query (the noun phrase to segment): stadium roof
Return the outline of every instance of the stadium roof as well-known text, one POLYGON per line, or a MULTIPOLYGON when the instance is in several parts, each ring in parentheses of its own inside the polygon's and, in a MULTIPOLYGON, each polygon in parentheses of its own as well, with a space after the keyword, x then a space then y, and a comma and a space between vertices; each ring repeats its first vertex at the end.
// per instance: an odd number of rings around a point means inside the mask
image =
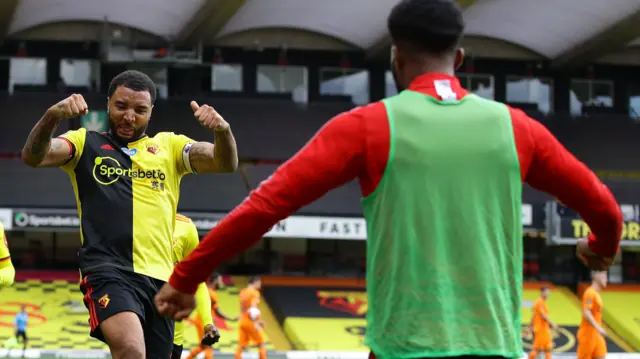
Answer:
MULTIPOLYGON (((224 42, 224 38, 260 31, 278 30, 283 42, 295 42, 296 46, 285 44, 290 47, 301 47, 300 42, 291 40, 292 34, 303 32, 327 37, 342 42, 342 47, 378 51, 387 46, 385 19, 396 0, 132 0, 3 0, 0 6, 0 25, 3 21, 9 36, 16 37, 28 30, 53 24, 77 22, 102 22, 106 19, 111 23, 139 30, 154 36, 180 42, 201 38, 207 44, 224 42)), ((523 47, 544 58, 555 59, 560 63, 619 50, 629 46, 640 46, 640 0, 457 0, 464 9, 468 36, 496 39, 523 47)), ((63 32, 57 31, 55 37, 64 37, 63 32)), ((326 47, 332 48, 331 42, 326 42, 326 47)), ((308 35, 305 41, 313 42, 308 35)))

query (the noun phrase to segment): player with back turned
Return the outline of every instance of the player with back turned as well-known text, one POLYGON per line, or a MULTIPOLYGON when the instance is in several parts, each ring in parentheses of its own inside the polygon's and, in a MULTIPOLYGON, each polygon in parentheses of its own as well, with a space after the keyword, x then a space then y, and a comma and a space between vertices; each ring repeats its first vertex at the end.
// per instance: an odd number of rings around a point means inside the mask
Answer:
POLYGON ((89 113, 89 109, 82 95, 75 94, 50 107, 31 132, 22 151, 23 162, 33 167, 60 167, 69 175, 75 191, 81 223, 82 245, 78 253, 85 304, 90 314, 91 335, 108 344, 114 359, 168 358, 171 352, 173 339, 173 322, 159 315, 153 305, 152 298, 168 278, 173 268, 171 241, 173 234, 181 179, 188 173, 231 172, 237 168, 237 148, 229 125, 212 107, 190 102, 195 118, 206 128, 212 131, 215 144, 195 141, 185 136, 169 132, 161 132, 152 137, 146 134, 156 95, 155 83, 146 75, 137 71, 126 71, 115 77, 109 85, 107 108, 109 132, 99 133, 82 129, 70 131, 59 137, 51 138, 61 121, 89 113))
POLYGON ((177 265, 169 281, 156 296, 156 305, 163 314, 176 318, 186 317, 194 307, 195 288, 220 264, 252 246, 278 222, 330 191, 355 179, 359 181, 367 227, 367 293, 369 306, 365 342, 374 357, 398 359, 473 356, 488 358, 515 358, 523 355, 521 335, 521 303, 523 283, 522 202, 522 182, 556 196, 582 216, 593 232, 588 240, 579 240, 577 250, 591 268, 607 268, 619 247, 623 221, 621 211, 612 194, 588 168, 567 151, 545 127, 518 109, 466 92, 454 74, 465 58, 459 46, 464 27, 462 12, 452 0, 401 0, 393 7, 387 22, 393 44, 392 68, 400 94, 339 115, 325 124, 303 149, 283 165, 212 229, 190 256, 177 265))

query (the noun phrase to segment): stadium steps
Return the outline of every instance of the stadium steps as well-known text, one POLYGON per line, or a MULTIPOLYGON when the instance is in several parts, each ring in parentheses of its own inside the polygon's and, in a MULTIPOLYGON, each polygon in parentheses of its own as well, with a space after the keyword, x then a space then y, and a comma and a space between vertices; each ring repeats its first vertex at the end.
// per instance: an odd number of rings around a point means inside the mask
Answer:
MULTIPOLYGON (((264 295, 277 319, 282 325, 295 350, 329 351, 333 350, 346 351, 367 351, 363 341, 366 324, 365 315, 368 309, 368 304, 362 281, 335 280, 315 278, 298 278, 282 279, 274 281, 264 278, 264 295)), ((581 319, 580 301, 572 291, 565 287, 556 287, 549 283, 525 283, 523 292, 522 315, 522 336, 525 350, 531 350, 532 338, 528 334, 527 328, 531 319, 533 303, 539 297, 539 288, 544 285, 551 287, 551 294, 547 302, 550 318, 560 326, 559 330, 553 332, 554 352, 563 355, 575 352, 577 347, 576 335, 581 319)), ((633 352, 632 347, 611 330, 606 342, 610 353, 633 352)))
MULTIPOLYGON (((79 289, 78 272, 35 272, 19 272, 17 277, 24 280, 17 281, 12 287, 0 289, 0 349, 13 335, 13 318, 22 305, 26 306, 30 317, 29 324, 29 349, 51 350, 69 349, 78 350, 106 350, 106 346, 97 340, 89 337, 88 312, 82 301, 82 294, 79 289), (37 280, 39 275, 48 280, 37 280)), ((239 289, 246 285, 246 279, 238 278, 241 283, 235 283, 233 277, 225 277, 225 287, 218 291, 218 300, 222 311, 232 317, 239 314, 239 289)), ((285 351, 291 348, 267 304, 263 304, 260 308, 267 323, 267 349, 271 352, 276 351, 285 351)), ((234 353, 237 347, 237 323, 216 319, 216 325, 221 333, 221 342, 215 345, 216 352, 234 353)), ((199 342, 192 320, 188 319, 185 326, 185 349, 193 348, 199 342)))
MULTIPOLYGON (((613 304, 606 301, 605 292, 602 293, 604 305, 604 310, 602 314, 602 323, 607 334, 608 339, 611 339, 614 343, 627 352, 637 352, 633 345, 630 344, 629 338, 633 338, 633 335, 628 335, 617 330, 610 325, 612 316, 606 314, 610 311, 609 307, 613 304)), ((578 293, 573 292, 567 288, 561 288, 565 295, 571 298, 580 312, 582 316, 582 294, 587 287, 581 284, 582 285, 578 285, 578 293)))
POLYGON ((363 280, 343 278, 281 277, 263 277, 264 296, 268 301, 277 319, 283 327, 295 350, 320 351, 368 351, 363 342, 363 336, 366 323, 364 316, 367 310, 367 304, 363 280))

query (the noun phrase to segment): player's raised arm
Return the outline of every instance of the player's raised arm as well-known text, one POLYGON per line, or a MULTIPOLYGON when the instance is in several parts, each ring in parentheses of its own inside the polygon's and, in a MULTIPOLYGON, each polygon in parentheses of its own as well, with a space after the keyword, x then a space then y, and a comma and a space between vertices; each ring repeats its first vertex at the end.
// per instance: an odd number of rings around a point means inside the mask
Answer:
POLYGON ((24 163, 32 167, 56 167, 61 166, 68 162, 73 152, 72 145, 67 140, 56 138, 52 138, 61 120, 75 117, 88 113, 88 107, 82 95, 73 94, 48 109, 32 130, 22 150, 22 159, 24 163))
POLYGON ((562 146, 556 138, 540 123, 528 117, 518 110, 511 113, 518 117, 513 119, 527 122, 530 139, 533 146, 533 155, 525 180, 533 187, 555 196, 566 205, 579 213, 591 229, 592 233, 587 241, 582 239, 578 244, 578 253, 586 260, 586 264, 593 269, 602 270, 611 265, 613 258, 618 250, 622 232, 623 220, 620 208, 613 195, 594 173, 562 146))
POLYGON ((234 172, 238 165, 238 161, 237 148, 235 140, 229 125, 217 111, 212 107, 208 105, 198 105, 194 100, 189 104, 194 112, 195 118, 200 122, 202 126, 213 131, 214 135, 214 144, 206 142, 198 142, 193 144, 189 149, 189 161, 195 173, 225 173, 234 172))

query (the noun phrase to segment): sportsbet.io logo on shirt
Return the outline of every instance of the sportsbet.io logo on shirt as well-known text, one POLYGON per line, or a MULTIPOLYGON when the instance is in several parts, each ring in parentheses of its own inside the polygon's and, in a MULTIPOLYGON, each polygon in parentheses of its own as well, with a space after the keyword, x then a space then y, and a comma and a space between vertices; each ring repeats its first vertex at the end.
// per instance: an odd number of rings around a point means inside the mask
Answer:
POLYGON ((158 183, 166 179, 166 176, 160 169, 146 170, 140 168, 136 169, 123 168, 119 161, 112 157, 96 157, 94 161, 93 174, 94 179, 99 183, 103 185, 110 185, 116 183, 121 177, 125 177, 151 180, 154 189, 160 187, 164 188, 164 183, 158 183))

